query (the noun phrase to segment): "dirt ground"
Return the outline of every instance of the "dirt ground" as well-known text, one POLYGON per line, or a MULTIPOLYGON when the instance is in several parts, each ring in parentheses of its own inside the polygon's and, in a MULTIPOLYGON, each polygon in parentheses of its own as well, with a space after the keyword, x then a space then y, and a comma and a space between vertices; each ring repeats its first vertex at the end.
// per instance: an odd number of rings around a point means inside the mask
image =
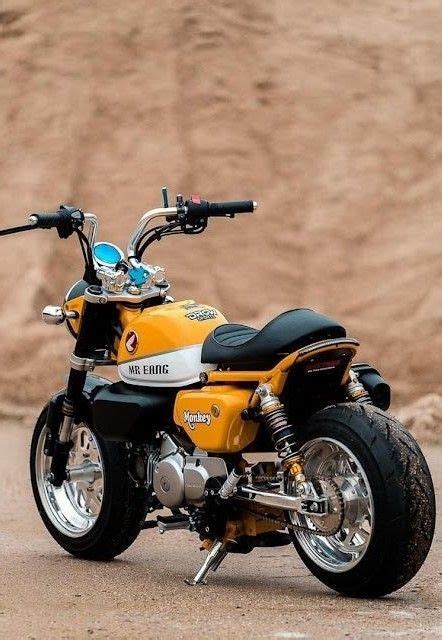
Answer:
MULTIPOLYGON (((0 431, 0 637, 17 639, 144 638, 248 638, 363 639, 403 637, 413 639, 442 637, 441 595, 442 589, 442 524, 440 516, 432 550, 422 570, 408 585, 392 596, 374 601, 347 599, 330 591, 310 575, 290 548, 256 550, 249 555, 228 557, 217 573, 212 575, 208 587, 187 587, 182 580, 193 573, 203 558, 194 535, 186 532, 174 532, 160 536, 154 531, 143 532, 133 546, 117 560, 107 564, 79 561, 69 556, 52 541, 39 519, 31 497, 27 466, 29 432, 22 427, 3 423, 0 431)), ((425 447, 438 494, 442 491, 442 447, 425 447)))

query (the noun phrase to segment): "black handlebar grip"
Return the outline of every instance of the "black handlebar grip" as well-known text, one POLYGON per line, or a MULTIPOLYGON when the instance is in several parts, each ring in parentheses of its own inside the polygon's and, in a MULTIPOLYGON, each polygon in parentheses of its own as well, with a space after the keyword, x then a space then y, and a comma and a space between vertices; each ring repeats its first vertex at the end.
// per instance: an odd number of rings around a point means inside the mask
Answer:
POLYGON ((237 201, 215 202, 208 203, 209 216, 228 216, 237 214, 242 213, 250 213, 254 211, 255 207, 254 201, 250 200, 243 200, 241 201, 237 201))
POLYGON ((187 212, 190 218, 199 219, 197 218, 220 217, 229 217, 241 213, 246 213, 253 212, 257 205, 254 201, 250 200, 223 202, 210 202, 197 198, 193 198, 186 202, 187 212))
POLYGON ((58 226, 59 220, 59 212, 54 213, 36 213, 32 214, 30 218, 37 228, 46 229, 50 229, 58 226))
POLYGON ((60 238, 68 238, 74 231, 76 229, 80 227, 84 220, 84 214, 79 208, 61 205, 58 211, 54 213, 36 213, 31 215, 30 219, 36 228, 47 229, 56 228, 60 238))

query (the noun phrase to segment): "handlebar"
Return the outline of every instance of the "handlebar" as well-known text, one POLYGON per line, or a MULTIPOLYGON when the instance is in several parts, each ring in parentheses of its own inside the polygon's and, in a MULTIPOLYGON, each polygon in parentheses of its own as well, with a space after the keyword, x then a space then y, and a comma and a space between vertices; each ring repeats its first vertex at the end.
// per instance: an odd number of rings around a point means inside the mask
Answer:
POLYGON ((56 228, 60 238, 69 238, 74 232, 83 228, 84 223, 88 223, 87 238, 91 247, 95 243, 95 239, 98 227, 98 222, 96 216, 90 213, 84 213, 81 209, 64 205, 60 205, 58 211, 49 213, 35 213, 30 215, 29 220, 29 229, 47 229, 56 228))
POLYGON ((34 228, 47 229, 56 228, 60 238, 68 238, 74 231, 82 226, 85 218, 83 213, 79 208, 61 205, 58 211, 53 213, 35 213, 30 216, 29 221, 34 228))
POLYGON ((194 219, 213 217, 233 217, 237 214, 242 213, 252 213, 257 207, 257 203, 251 200, 216 202, 209 202, 194 196, 186 203, 187 214, 189 218, 194 219))
POLYGON ((47 229, 56 228, 60 238, 68 238, 76 231, 82 231, 84 223, 88 223, 87 233, 87 238, 90 244, 94 245, 98 224, 95 214, 85 213, 80 209, 76 207, 69 207, 65 205, 60 205, 58 211, 49 213, 34 213, 29 216, 29 224, 17 226, 0 230, 0 236, 10 235, 25 231, 29 231, 37 229, 47 229))
MULTIPOLYGON (((253 212, 258 206, 256 202, 251 200, 212 202, 202 200, 197 196, 193 196, 185 202, 181 196, 177 196, 177 202, 175 207, 166 206, 148 211, 141 218, 128 244, 126 253, 130 264, 138 266, 137 254, 138 246, 149 223, 156 218, 165 218, 169 227, 176 228, 177 224, 182 229, 183 233, 197 233, 206 228, 208 217, 233 217, 237 214, 253 212)), ((67 238, 77 231, 81 236, 84 223, 88 223, 86 238, 90 247, 94 245, 98 228, 97 216, 89 213, 84 213, 80 208, 61 205, 56 212, 46 213, 32 213, 29 218, 29 224, 7 229, 0 230, 0 236, 36 229, 47 229, 56 228, 60 238, 67 238)), ((165 204, 168 204, 166 195, 165 204)))
POLYGON ((153 209, 145 213, 141 218, 127 246, 127 255, 129 263, 134 266, 138 266, 139 262, 137 256, 140 242, 149 223, 156 218, 165 218, 168 223, 180 222, 183 228, 188 224, 194 225, 201 221, 205 221, 210 217, 233 217, 239 213, 246 213, 253 212, 258 206, 255 201, 250 200, 219 202, 210 202, 200 199, 199 196, 192 196, 188 201, 184 202, 180 196, 177 196, 177 207, 165 207, 153 209))

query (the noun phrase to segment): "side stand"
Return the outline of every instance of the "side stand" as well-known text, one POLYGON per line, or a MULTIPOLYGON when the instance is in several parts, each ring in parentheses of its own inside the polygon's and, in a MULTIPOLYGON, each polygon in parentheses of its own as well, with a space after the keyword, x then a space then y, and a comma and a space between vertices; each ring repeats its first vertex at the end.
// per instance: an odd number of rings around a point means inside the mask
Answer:
POLYGON ((193 579, 186 579, 185 583, 191 586, 202 584, 206 584, 205 578, 209 570, 216 571, 228 553, 225 549, 224 543, 220 540, 216 540, 201 567, 193 579))

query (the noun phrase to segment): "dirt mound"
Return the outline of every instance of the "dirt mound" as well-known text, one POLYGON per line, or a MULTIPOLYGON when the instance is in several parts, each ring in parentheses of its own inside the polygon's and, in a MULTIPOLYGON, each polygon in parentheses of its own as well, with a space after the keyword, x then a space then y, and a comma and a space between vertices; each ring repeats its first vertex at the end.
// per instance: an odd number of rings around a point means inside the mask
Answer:
POLYGON ((440 443, 442 440, 442 396, 435 394, 428 394, 415 402, 397 411, 397 417, 413 434, 420 443, 440 443))
MULTIPOLYGON (((6 0, 0 13, 0 131, 3 148, 0 157, 0 225, 22 222, 26 211, 51 209, 61 202, 74 203, 101 216, 100 236, 124 245, 141 212, 158 204, 161 184, 187 193, 200 191, 210 199, 253 197, 261 203, 257 214, 232 221, 215 221, 203 236, 165 240, 152 253, 151 260, 166 265, 176 297, 194 297, 220 307, 229 319, 258 325, 284 309, 307 305, 337 317, 362 344, 360 359, 374 361, 392 382, 396 405, 428 393, 440 393, 442 336, 441 259, 442 142, 441 4, 426 0, 416 4, 392 0, 367 3, 299 3, 246 0, 142 2, 68 3, 51 0, 6 0)), ((79 252, 72 242, 59 241, 55 233, 38 232, 21 237, 1 239, 2 260, 0 337, 3 363, 0 378, 3 399, 22 404, 41 403, 51 389, 62 384, 70 341, 63 328, 41 328, 38 316, 43 305, 60 300, 69 284, 81 275, 79 252)))

